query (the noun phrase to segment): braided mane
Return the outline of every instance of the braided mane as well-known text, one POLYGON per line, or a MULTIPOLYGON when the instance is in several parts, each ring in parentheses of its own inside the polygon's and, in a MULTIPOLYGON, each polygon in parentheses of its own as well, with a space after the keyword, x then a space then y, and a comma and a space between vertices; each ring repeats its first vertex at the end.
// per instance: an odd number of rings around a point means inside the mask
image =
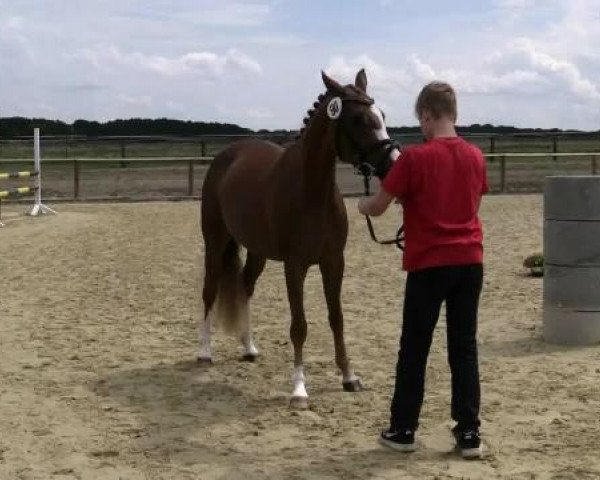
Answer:
POLYGON ((316 111, 317 111, 325 97, 325 94, 320 94, 315 102, 313 103, 313 107, 307 111, 307 113, 303 120, 303 125, 300 130, 295 139, 301 138, 306 128, 309 124, 316 111))

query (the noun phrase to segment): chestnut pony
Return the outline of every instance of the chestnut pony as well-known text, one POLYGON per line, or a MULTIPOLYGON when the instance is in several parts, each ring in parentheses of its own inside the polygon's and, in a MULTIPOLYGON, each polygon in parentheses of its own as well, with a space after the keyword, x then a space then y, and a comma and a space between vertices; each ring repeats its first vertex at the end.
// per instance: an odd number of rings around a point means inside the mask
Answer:
POLYGON ((310 266, 318 264, 322 277, 330 327, 333 333, 336 363, 342 373, 343 388, 347 391, 360 391, 361 382, 353 372, 346 352, 340 296, 344 269, 344 252, 348 231, 346 207, 335 180, 336 158, 370 170, 381 177, 400 153, 389 139, 381 112, 367 93, 367 78, 363 69, 356 76, 355 84, 343 86, 322 72, 322 78, 327 90, 314 105, 296 142, 285 148, 270 142, 258 140, 246 140, 234 143, 216 156, 207 172, 202 191, 201 223, 205 246, 204 315, 199 334, 200 344, 198 360, 211 362, 211 324, 218 320, 226 330, 239 336, 245 350, 244 359, 251 361, 259 354, 252 340, 248 304, 267 259, 283 262, 291 315, 290 336, 294 351, 293 391, 290 402, 293 407, 304 408, 308 403, 303 366, 303 347, 307 334, 303 300, 304 281, 310 266), (240 247, 246 248, 246 259, 243 265, 239 256, 240 247))

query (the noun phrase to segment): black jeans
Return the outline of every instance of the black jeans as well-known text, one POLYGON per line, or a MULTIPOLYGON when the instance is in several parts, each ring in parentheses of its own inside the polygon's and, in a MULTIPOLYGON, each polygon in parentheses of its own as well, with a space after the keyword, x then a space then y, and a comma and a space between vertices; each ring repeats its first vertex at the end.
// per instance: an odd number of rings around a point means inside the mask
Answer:
POLYGON ((475 429, 479 427, 480 390, 476 333, 477 329, 477 313, 483 278, 483 266, 479 264, 430 268, 408 273, 405 291, 402 331, 396 371, 395 389, 391 406, 391 429, 396 430, 404 428, 416 429, 423 401, 426 365, 433 334, 439 315, 442 303, 446 301, 448 358, 452 381, 451 415, 461 429, 475 429))

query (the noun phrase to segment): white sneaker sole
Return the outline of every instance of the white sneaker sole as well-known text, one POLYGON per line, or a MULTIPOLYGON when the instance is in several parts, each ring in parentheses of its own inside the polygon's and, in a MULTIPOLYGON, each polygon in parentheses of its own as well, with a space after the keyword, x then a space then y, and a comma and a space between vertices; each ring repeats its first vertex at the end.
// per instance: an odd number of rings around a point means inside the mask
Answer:
POLYGON ((382 445, 397 451, 408 453, 414 452, 416 449, 416 443, 406 444, 399 444, 395 442, 379 437, 378 442, 382 445))
POLYGON ((481 446, 477 448, 465 449, 460 449, 461 455, 464 459, 476 459, 481 458, 482 454, 482 446, 481 446))

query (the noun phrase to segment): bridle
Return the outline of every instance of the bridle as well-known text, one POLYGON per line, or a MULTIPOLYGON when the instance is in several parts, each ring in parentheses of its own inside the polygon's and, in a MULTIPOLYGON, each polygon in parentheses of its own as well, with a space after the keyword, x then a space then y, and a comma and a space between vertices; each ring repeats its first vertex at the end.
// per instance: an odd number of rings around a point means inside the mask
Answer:
MULTIPOLYGON (((379 240, 376 236, 370 216, 365 215, 368 229, 372 240, 381 245, 396 245, 400 250, 404 250, 404 245, 403 243, 405 239, 404 234, 404 225, 402 224, 397 230, 395 238, 387 240, 379 240)), ((363 161, 356 169, 357 174, 363 175, 363 179, 366 196, 370 196, 370 180, 373 175, 373 167, 369 164, 363 161)))
MULTIPOLYGON (((345 136, 351 147, 359 158, 359 162, 355 166, 355 173, 363 176, 364 187, 366 196, 370 196, 370 180, 374 175, 381 179, 383 179, 393 164, 389 157, 393 149, 400 149, 400 145, 389 138, 376 141, 366 147, 362 147, 354 138, 353 136, 346 133, 345 136)), ((400 250, 404 250, 404 226, 401 224, 394 239, 384 240, 379 240, 376 235, 374 229, 371 219, 368 215, 365 215, 368 229, 372 240, 377 243, 383 245, 396 245, 400 250)), ((335 137, 336 149, 339 155, 341 151, 341 138, 343 126, 343 122, 338 122, 336 126, 335 137)), ((345 98, 341 102, 354 102, 371 105, 375 102, 371 99, 345 98)))

